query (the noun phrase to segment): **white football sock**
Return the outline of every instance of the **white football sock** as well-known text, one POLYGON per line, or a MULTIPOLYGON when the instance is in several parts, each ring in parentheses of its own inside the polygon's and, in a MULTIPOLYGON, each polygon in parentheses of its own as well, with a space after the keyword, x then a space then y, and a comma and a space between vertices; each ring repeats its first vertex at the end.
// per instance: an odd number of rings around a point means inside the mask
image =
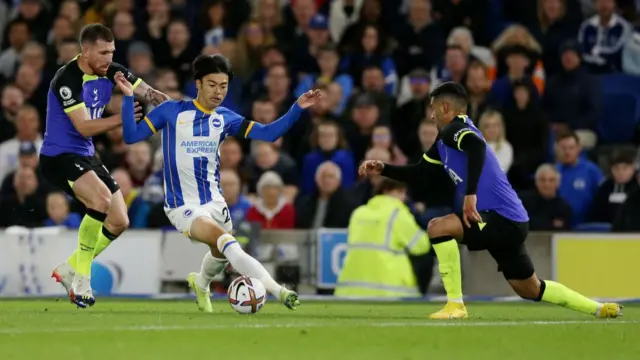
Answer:
POLYGON ((268 292, 280 299, 280 292, 282 288, 270 275, 264 267, 255 259, 248 254, 244 252, 234 237, 229 234, 225 234, 218 239, 217 243, 219 251, 226 257, 236 271, 243 275, 255 278, 261 281, 268 292))
POLYGON ((223 258, 223 259, 216 258, 212 256, 211 252, 207 252, 203 259, 200 272, 196 275, 196 285, 202 289, 209 289, 210 284, 214 277, 224 270, 224 269, 228 263, 228 260, 223 258))

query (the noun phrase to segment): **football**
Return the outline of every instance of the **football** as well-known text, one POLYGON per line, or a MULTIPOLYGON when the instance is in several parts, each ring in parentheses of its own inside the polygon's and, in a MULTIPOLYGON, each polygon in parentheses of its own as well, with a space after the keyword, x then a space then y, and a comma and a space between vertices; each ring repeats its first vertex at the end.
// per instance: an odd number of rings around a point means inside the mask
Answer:
POLYGON ((254 314, 260 311, 265 304, 267 295, 265 287, 260 280, 254 278, 250 278, 246 276, 241 276, 232 281, 228 289, 228 300, 232 308, 240 314, 254 314))

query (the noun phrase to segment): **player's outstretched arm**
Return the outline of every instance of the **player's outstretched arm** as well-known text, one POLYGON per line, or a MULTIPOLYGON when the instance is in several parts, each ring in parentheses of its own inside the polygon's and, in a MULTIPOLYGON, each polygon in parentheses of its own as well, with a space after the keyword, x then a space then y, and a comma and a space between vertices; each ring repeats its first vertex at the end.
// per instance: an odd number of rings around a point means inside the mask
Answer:
POLYGON ((407 183, 412 182, 419 182, 425 184, 433 171, 442 171, 442 164, 436 145, 433 145, 420 159, 417 163, 405 165, 406 166, 396 166, 388 164, 385 164, 382 170, 381 175, 395 180, 407 183))
POLYGON ((123 137, 125 143, 130 144, 144 140, 152 135, 166 123, 164 113, 170 108, 169 104, 157 107, 150 112, 140 123, 136 122, 134 106, 133 86, 120 71, 114 77, 116 84, 123 93, 122 117, 123 137))
POLYGON ((299 99, 293 105, 286 114, 270 124, 262 124, 251 121, 245 127, 240 129, 245 138, 273 142, 285 134, 298 119, 303 110, 315 104, 323 95, 318 89, 314 91, 309 91, 299 97, 299 99))

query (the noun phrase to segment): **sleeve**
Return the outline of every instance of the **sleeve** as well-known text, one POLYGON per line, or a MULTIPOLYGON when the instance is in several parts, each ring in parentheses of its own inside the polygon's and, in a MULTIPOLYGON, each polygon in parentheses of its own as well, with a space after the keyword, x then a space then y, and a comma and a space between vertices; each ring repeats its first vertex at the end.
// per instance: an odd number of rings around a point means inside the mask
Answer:
POLYGON ((270 142, 274 142, 283 135, 292 127, 299 118, 301 113, 304 111, 296 101, 291 107, 288 112, 270 124, 262 124, 247 120, 241 117, 233 122, 229 122, 229 128, 228 133, 232 135, 238 134, 236 135, 246 138, 270 142))
POLYGON ((51 89, 66 114, 77 109, 86 107, 85 106, 82 96, 82 80, 70 73, 71 69, 66 69, 53 81, 51 89))
POLYGON ((431 247, 426 233, 419 227, 410 211, 405 207, 398 209, 393 230, 394 242, 409 253, 413 255, 421 255, 427 253, 431 247))
POLYGON ((134 100, 133 96, 123 96, 122 118, 123 138, 128 145, 145 139, 156 133, 160 129, 161 129, 166 125, 166 121, 169 117, 168 114, 170 114, 176 102, 170 101, 165 101, 145 116, 143 121, 136 124, 134 110, 134 100))
POLYGON ((486 142, 482 139, 464 123, 456 120, 446 127, 442 132, 442 140, 447 146, 463 152, 467 155, 467 184, 466 195, 472 195, 476 193, 477 188, 481 173, 484 165, 486 153, 486 142))
POLYGON ((249 126, 250 121, 246 120, 243 116, 232 111, 228 109, 224 108, 224 111, 218 110, 218 113, 222 113, 224 120, 224 129, 227 135, 240 137, 245 138, 246 136, 240 130, 246 130, 249 126))
POLYGON ((381 175, 402 182, 408 183, 417 178, 424 178, 428 177, 430 171, 435 167, 439 170, 441 170, 443 165, 437 149, 437 145, 435 143, 423 156, 417 163, 402 166, 398 166, 389 164, 385 164, 383 169, 381 175))
POLYGON ((133 85, 134 91, 138 85, 142 82, 142 79, 137 77, 136 75, 132 73, 129 69, 118 63, 113 62, 109 68, 107 72, 107 76, 115 85, 115 80, 114 80, 116 72, 122 72, 129 82, 133 85))
POLYGON ((172 114, 176 117, 177 115, 175 110, 177 102, 173 101, 166 101, 151 110, 144 118, 144 122, 154 134, 165 126, 168 120, 172 114))

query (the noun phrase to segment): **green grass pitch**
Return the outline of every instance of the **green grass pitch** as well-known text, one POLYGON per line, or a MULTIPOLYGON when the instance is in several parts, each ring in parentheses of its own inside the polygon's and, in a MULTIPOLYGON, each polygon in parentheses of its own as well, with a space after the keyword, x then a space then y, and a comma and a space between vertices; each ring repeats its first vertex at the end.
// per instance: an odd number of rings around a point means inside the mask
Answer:
POLYGON ((0 360, 43 359, 138 360, 155 359, 276 359, 280 360, 295 359, 368 359, 408 360, 413 359, 530 359, 534 360, 640 359, 640 305, 627 305, 623 318, 604 321, 552 306, 528 303, 469 303, 470 319, 460 321, 429 321, 425 315, 438 309, 442 304, 409 302, 400 303, 304 302, 298 311, 292 312, 271 300, 258 315, 244 316, 237 314, 224 302, 214 302, 215 314, 201 314, 192 301, 101 300, 91 309, 79 311, 65 300, 0 300, 0 360))

